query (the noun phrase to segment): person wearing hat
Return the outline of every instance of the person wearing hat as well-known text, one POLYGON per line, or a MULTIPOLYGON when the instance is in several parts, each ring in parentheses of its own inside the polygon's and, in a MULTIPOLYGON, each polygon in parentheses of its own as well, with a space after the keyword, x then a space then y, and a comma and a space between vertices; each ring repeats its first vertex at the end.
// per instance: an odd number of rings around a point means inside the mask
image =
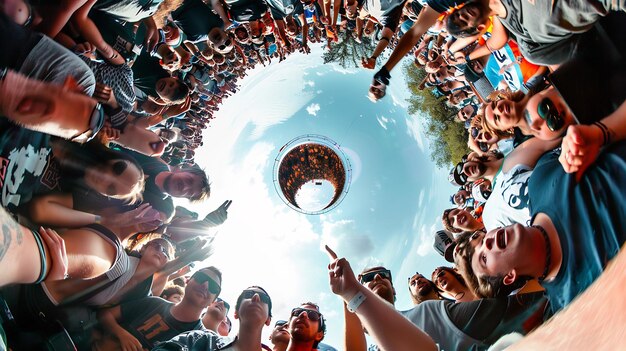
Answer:
POLYGON ((435 238, 433 246, 438 253, 444 257, 447 262, 454 263, 454 259, 453 255, 456 244, 450 232, 446 230, 440 230, 435 233, 434 239, 435 238))

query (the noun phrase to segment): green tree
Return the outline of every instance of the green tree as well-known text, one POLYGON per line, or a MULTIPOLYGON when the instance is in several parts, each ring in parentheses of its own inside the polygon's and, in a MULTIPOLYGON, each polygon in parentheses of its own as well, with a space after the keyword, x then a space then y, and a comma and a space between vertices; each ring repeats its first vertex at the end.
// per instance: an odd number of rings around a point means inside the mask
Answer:
POLYGON ((323 53, 324 64, 329 63, 336 62, 343 68, 360 67, 361 57, 367 57, 375 50, 375 46, 370 38, 363 38, 361 43, 357 42, 350 31, 341 31, 339 34, 339 41, 331 43, 331 48, 323 53))
POLYGON ((409 103, 408 113, 414 115, 419 115, 424 117, 424 121, 425 133, 429 140, 431 151, 431 158, 439 168, 448 168, 460 161, 461 157, 470 151, 467 146, 468 134, 463 125, 455 121, 456 110, 448 106, 443 98, 437 98, 428 87, 420 91, 419 87, 426 76, 426 72, 421 68, 416 68, 410 61, 403 66, 403 71, 405 75, 408 88, 412 95, 407 99, 409 103))

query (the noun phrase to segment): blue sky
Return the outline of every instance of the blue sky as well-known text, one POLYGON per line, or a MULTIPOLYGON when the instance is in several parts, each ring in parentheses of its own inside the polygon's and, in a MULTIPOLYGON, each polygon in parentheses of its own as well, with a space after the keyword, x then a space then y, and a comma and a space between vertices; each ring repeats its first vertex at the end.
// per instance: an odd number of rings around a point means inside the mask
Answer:
MULTIPOLYGON (((284 62, 255 70, 242 82, 240 92, 226 100, 204 135, 204 147, 196 153, 199 164, 209 173, 212 184, 212 197, 202 206, 189 206, 204 216, 227 199, 233 200, 228 221, 216 229, 215 253, 203 264, 216 266, 224 272, 223 297, 233 304, 240 291, 250 285, 261 285, 271 294, 274 306, 274 319, 287 319, 290 309, 305 301, 317 301, 329 323, 325 342, 342 350, 343 317, 340 299, 329 291, 327 273, 328 258, 322 248, 327 244, 349 260, 357 273, 366 267, 381 264, 391 269, 397 292, 397 309, 411 308, 406 280, 417 270, 428 277, 435 267, 447 263, 432 248, 434 231, 441 228, 440 216, 444 208, 450 207, 449 196, 455 189, 447 182, 447 170, 438 170, 430 159, 428 143, 421 130, 420 117, 407 115, 405 99, 408 93, 399 66, 392 74, 392 81, 385 99, 374 104, 365 96, 374 71, 360 69, 346 70, 333 64, 322 65, 321 47, 315 47, 310 55, 294 54, 284 62), (273 186, 273 165, 281 147, 294 138, 306 134, 321 134, 337 142, 348 157, 353 169, 350 190, 341 204, 328 213, 312 216, 295 212, 282 202, 273 186)), ((263 339, 266 343, 271 328, 266 328, 263 339)))

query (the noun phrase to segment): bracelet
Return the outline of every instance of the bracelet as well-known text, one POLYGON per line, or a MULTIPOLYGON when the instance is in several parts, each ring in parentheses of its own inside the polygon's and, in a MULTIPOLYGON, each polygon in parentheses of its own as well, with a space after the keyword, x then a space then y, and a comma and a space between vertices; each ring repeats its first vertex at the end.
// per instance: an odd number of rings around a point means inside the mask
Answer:
POLYGON ((471 61, 470 56, 470 54, 467 54, 465 57, 465 61, 468 62, 470 62, 471 61))
POLYGON ((361 305, 366 298, 366 297, 360 290, 347 304, 347 308, 349 312, 354 313, 355 313, 357 308, 361 305))
POLYGON ((608 128, 605 124, 600 121, 599 121, 592 123, 601 129, 603 136, 603 142, 602 146, 605 146, 611 142, 610 137, 610 133, 608 128))
POLYGON ((40 236, 39 233, 33 230, 32 232, 38 248, 40 255, 41 260, 40 265, 40 273, 37 279, 34 283, 35 284, 40 284, 45 279, 46 275, 47 268, 45 250, 43 240, 40 236))

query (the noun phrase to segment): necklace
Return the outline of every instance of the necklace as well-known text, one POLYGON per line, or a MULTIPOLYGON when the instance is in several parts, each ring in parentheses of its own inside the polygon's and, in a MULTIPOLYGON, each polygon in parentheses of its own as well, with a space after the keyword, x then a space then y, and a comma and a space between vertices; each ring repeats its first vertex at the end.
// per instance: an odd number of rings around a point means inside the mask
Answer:
POLYGON ((546 231, 542 226, 538 225, 533 225, 533 227, 539 230, 543 235, 545 241, 546 249, 546 260, 544 269, 542 275, 537 279, 540 281, 544 281, 547 276, 551 262, 551 249, 550 240, 548 235, 546 231))

